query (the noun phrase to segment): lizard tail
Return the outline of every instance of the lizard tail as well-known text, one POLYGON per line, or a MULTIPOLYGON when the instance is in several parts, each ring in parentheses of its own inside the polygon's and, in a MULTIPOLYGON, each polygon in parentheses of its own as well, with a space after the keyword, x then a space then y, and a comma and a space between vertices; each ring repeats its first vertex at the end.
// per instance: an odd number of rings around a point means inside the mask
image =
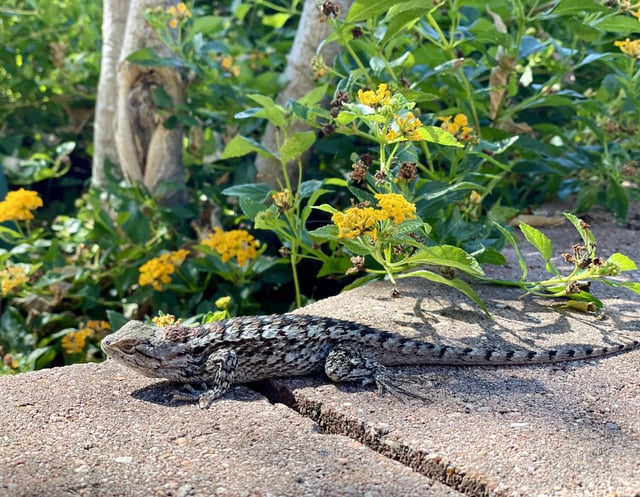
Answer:
POLYGON ((388 342, 382 346, 389 350, 381 355, 382 359, 385 355, 388 359, 383 361, 384 365, 419 364, 458 365, 517 365, 540 364, 573 361, 612 355, 640 348, 640 339, 620 334, 624 341, 604 346, 568 345, 553 349, 539 350, 516 349, 470 348, 425 343, 403 338, 398 338, 395 347, 388 342), (402 357, 390 357, 389 353, 391 349, 399 350, 402 357))

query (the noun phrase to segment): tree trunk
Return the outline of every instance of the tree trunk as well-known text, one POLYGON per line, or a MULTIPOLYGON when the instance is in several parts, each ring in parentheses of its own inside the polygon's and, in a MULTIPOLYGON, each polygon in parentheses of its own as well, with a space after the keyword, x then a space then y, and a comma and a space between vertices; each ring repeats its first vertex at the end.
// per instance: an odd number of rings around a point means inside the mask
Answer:
MULTIPOLYGON (((332 29, 329 23, 321 21, 321 13, 316 2, 308 0, 305 2, 294 41, 288 59, 288 63, 284 73, 287 81, 287 85, 277 98, 277 102, 283 106, 290 99, 297 100, 316 87, 310 62, 316 55, 317 49, 321 42, 331 34, 332 29)), ((258 181, 279 188, 279 183, 283 183, 281 163, 276 159, 257 156, 255 162, 258 181)), ((260 144, 271 150, 275 150, 277 133, 282 132, 269 121, 260 144)), ((335 43, 331 43, 322 48, 321 54, 326 64, 332 65, 339 51, 339 46, 335 43)), ((292 162, 286 166, 292 184, 296 184, 298 171, 296 162, 292 162)), ((340 5, 340 13, 342 18, 349 9, 354 0, 337 0, 333 3, 340 5)), ((310 130, 309 126, 297 120, 290 129, 290 133, 310 130)))
POLYGON ((115 123, 117 88, 116 84, 117 64, 122 49, 123 35, 125 31, 129 0, 105 0, 103 8, 101 69, 98 85, 98 94, 94 124, 94 150, 92 166, 92 185, 98 187, 105 187, 107 183, 104 165, 106 160, 114 164, 119 164, 115 142, 115 123))
MULTIPOLYGON (((185 102, 186 83, 177 69, 164 67, 145 67, 130 63, 126 59, 129 54, 142 48, 150 48, 161 57, 167 57, 171 54, 144 19, 143 14, 146 9, 160 6, 165 7, 176 2, 172 0, 133 0, 128 7, 126 23, 116 70, 111 66, 103 66, 102 71, 114 71, 105 77, 112 85, 98 96, 98 105, 112 106, 115 100, 115 114, 105 119, 112 119, 117 160, 125 177, 131 182, 143 185, 164 205, 178 205, 186 200, 185 175, 182 163, 182 144, 183 130, 179 125, 170 130, 165 127, 166 113, 161 112, 154 103, 153 91, 160 86, 170 96, 174 106, 185 102), (112 86, 116 87, 114 99, 112 86)), ((94 157, 94 171, 104 167, 104 158, 111 159, 102 148, 94 157)), ((123 0, 105 0, 105 4, 112 2, 111 8, 123 0)), ((104 169, 98 173, 100 179, 104 181, 104 169)), ((93 184, 99 184, 97 178, 93 184)))

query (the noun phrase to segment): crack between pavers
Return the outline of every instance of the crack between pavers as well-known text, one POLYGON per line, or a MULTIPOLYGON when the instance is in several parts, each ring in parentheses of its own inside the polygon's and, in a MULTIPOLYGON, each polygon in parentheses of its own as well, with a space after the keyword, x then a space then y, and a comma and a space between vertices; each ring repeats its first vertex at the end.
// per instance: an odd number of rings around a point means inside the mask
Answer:
POLYGON ((294 392, 277 380, 266 380, 252 383, 249 387, 264 396, 272 403, 280 403, 315 422, 323 433, 345 436, 357 441, 387 458, 397 461, 414 471, 466 495, 474 497, 507 497, 506 493, 496 490, 496 484, 480 472, 466 471, 456 467, 453 463, 436 454, 413 448, 396 439, 391 438, 387 429, 383 427, 378 427, 346 416, 332 409, 323 403, 296 396, 294 392))

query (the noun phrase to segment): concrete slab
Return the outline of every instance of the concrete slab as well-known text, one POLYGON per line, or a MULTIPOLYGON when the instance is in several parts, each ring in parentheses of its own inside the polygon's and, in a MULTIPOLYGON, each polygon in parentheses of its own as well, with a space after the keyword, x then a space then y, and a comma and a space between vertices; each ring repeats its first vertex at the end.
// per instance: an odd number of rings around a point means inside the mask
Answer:
POLYGON ((217 402, 214 409, 202 410, 193 405, 173 406, 162 404, 167 385, 153 386, 156 381, 138 376, 109 363, 78 365, 0 378, 3 406, 0 410, 0 496, 23 497, 114 496, 166 497, 173 496, 405 496, 455 497, 461 494, 431 480, 345 436, 321 434, 315 423, 280 404, 273 405, 246 387, 236 387, 229 396, 217 402))
MULTIPOLYGON (((471 495, 548 496, 639 496, 640 488, 640 350, 605 359, 534 367, 466 368, 405 368, 406 373, 416 373, 416 382, 423 382, 431 402, 410 401, 404 404, 392 399, 379 399, 373 389, 329 384, 321 377, 272 382, 266 388, 271 398, 286 401, 331 433, 345 433, 424 474, 471 495)), ((403 280, 399 286, 401 298, 391 298, 389 283, 376 283, 306 307, 303 312, 350 319, 431 341, 466 346, 549 348, 562 344, 599 345, 618 342, 623 334, 640 337, 640 296, 597 283, 592 290, 607 305, 605 314, 583 314, 557 308, 552 301, 523 295, 517 289, 488 286, 476 287, 495 319, 487 319, 472 303, 452 290, 417 280, 403 280)), ((592 219, 601 257, 620 251, 640 262, 639 231, 618 226, 600 213, 600 223, 592 219)), ((578 240, 574 230, 567 224, 544 230, 560 251, 569 251, 578 240)), ((534 251, 523 246, 533 276, 544 274, 544 264, 534 251)), ((509 251, 510 266, 492 270, 492 275, 513 278, 519 275, 513 251, 509 251)), ((629 275, 640 281, 637 270, 629 275)))
MULTIPOLYGON (((404 368, 429 395, 430 403, 378 397, 374 390, 356 385, 332 385, 323 376, 265 382, 254 387, 274 401, 294 406, 301 415, 244 387, 237 387, 206 412, 192 405, 166 405, 167 389, 165 383, 141 377, 111 364, 83 365, 0 378, 4 408, 0 410, 0 496, 141 495, 447 495, 546 496, 640 496, 640 351, 604 359, 536 367, 404 368)), ((400 298, 391 298, 389 284, 377 283, 319 302, 299 311, 354 320, 431 341, 468 346, 548 348, 564 344, 598 345, 618 342, 624 334, 640 335, 639 295, 598 285, 592 289, 607 305, 606 315, 586 315, 555 308, 552 301, 521 296, 519 290, 489 286, 476 287, 495 317, 489 320, 475 305, 455 291, 418 280, 402 280, 400 298)), ((614 225, 606 215, 592 219, 601 257, 618 250, 640 262, 639 232, 614 225)), ((566 252, 577 239, 569 227, 562 226, 544 230, 566 252)), ((494 269, 493 274, 517 278, 517 265, 512 261, 509 267, 494 269)), ((542 260, 530 257, 532 273, 541 274, 542 260)))

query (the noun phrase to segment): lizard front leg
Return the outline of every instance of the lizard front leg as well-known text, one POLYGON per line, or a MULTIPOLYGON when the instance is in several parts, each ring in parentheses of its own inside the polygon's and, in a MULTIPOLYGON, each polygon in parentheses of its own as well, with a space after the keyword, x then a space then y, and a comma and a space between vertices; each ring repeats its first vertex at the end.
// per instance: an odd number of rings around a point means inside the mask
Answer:
POLYGON ((411 391, 401 384, 407 381, 400 378, 385 366, 363 356, 353 347, 343 344, 339 344, 332 349, 325 360, 325 372, 330 379, 335 382, 361 381, 363 385, 375 383, 381 397, 387 391, 397 396, 406 396, 424 399, 422 395, 411 391))
POLYGON ((207 389, 199 397, 198 402, 200 408, 208 408, 215 399, 223 395, 227 392, 234 381, 238 361, 236 353, 232 350, 221 350, 209 355, 204 365, 204 376, 207 389))

